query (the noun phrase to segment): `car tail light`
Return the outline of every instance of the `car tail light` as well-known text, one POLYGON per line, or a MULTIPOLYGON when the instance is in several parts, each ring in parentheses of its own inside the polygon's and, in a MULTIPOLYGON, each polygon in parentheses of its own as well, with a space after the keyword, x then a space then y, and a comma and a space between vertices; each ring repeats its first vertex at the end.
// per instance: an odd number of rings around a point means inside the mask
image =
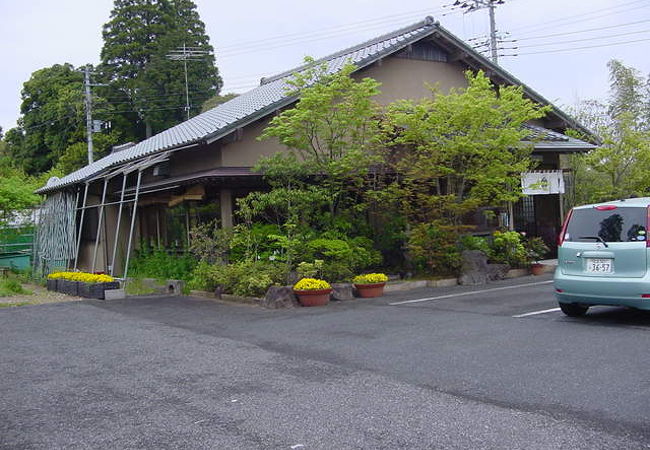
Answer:
POLYGON ((642 294, 641 297, 644 298, 650 298, 650 294, 642 294))
MULTIPOLYGON (((559 247, 563 244, 567 227, 573 212, 572 208, 568 213, 566 217, 562 226, 560 234, 558 235, 557 242, 558 247, 559 247)), ((649 209, 649 213, 650 215, 650 211, 649 209)))
POLYGON ((595 209, 599 211, 608 211, 617 209, 617 206, 615 205, 599 205, 601 206, 596 206, 595 209))
POLYGON ((564 292, 563 289, 555 288, 557 289, 555 289, 557 293, 562 293, 564 292))
POLYGON ((650 248, 650 241, 648 240, 650 237, 649 235, 648 237, 648 232, 650 225, 650 206, 648 207, 647 208, 647 213, 646 232, 646 237, 645 235, 646 243, 646 247, 649 248, 650 248))

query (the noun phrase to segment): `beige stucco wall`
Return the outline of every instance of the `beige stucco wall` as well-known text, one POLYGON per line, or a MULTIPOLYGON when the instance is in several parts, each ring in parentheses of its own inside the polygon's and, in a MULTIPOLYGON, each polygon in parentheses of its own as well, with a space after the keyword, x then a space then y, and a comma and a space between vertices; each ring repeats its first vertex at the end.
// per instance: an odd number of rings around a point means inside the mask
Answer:
POLYGON ((272 116, 244 127, 241 139, 235 142, 223 145, 221 153, 222 163, 223 167, 247 167, 254 166, 261 156, 269 156, 279 151, 287 150, 274 138, 258 142, 257 137, 262 133, 272 118, 272 116))
MULTIPOLYGON (((375 64, 355 74, 356 78, 371 77, 382 83, 380 88, 381 94, 376 98, 380 104, 385 105, 393 101, 406 98, 418 99, 432 95, 426 84, 436 85, 444 92, 448 92, 451 87, 465 87, 466 83, 462 67, 454 63, 412 60, 392 57, 382 60, 381 64, 375 64)), ((242 137, 239 141, 223 145, 221 151, 221 162, 223 166, 241 167, 255 165, 260 156, 268 156, 287 149, 274 139, 259 141, 257 139, 272 118, 268 117, 244 128, 242 137)))
POLYGON ((371 77, 382 83, 380 87, 381 93, 376 99, 380 104, 385 105, 399 99, 419 99, 431 96, 431 92, 426 85, 437 86, 442 92, 446 93, 453 87, 465 87, 467 83, 461 66, 455 63, 413 60, 394 57, 382 59, 381 64, 377 63, 355 74, 355 78, 371 77))

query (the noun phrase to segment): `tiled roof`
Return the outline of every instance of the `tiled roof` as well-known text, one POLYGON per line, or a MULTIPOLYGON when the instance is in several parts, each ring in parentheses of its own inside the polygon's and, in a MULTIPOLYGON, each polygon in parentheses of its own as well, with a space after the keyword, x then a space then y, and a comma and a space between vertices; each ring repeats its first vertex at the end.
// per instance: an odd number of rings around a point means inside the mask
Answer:
MULTIPOLYGON (((304 70, 308 66, 301 66, 291 70, 263 80, 260 86, 214 108, 166 130, 124 150, 110 154, 60 179, 53 179, 36 192, 43 193, 58 190, 67 186, 84 181, 113 167, 166 150, 179 149, 185 146, 199 143, 212 142, 282 107, 290 104, 297 99, 288 93, 289 86, 287 82, 294 73, 304 70)), ((460 47, 470 56, 503 75, 505 79, 518 81, 504 70, 488 61, 442 27, 429 16, 423 21, 338 52, 316 61, 314 64, 326 63, 328 73, 339 71, 348 61, 362 68, 419 40, 434 33, 460 47)), ((533 91, 529 91, 542 103, 550 104, 533 91)))
POLYGON ((534 142, 534 148, 538 150, 547 149, 564 149, 570 151, 579 151, 590 150, 597 147, 596 145, 550 130, 543 127, 529 124, 524 124, 524 128, 528 130, 529 133, 525 140, 527 141, 534 142))

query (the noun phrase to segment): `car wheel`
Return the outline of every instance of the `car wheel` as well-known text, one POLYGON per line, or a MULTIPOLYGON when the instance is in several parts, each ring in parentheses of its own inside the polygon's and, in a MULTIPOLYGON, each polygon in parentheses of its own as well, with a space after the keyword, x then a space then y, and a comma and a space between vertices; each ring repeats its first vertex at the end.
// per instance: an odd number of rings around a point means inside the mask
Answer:
POLYGON ((589 306, 579 305, 580 304, 559 303, 560 308, 565 315, 572 317, 579 317, 585 315, 589 308, 589 306))

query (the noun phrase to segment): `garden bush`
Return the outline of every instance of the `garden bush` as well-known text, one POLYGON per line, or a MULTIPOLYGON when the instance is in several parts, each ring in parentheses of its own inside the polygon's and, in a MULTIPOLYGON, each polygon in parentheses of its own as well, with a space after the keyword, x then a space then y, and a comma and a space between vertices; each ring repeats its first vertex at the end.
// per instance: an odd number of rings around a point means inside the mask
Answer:
POLYGON ((136 254, 131 261, 129 269, 129 276, 142 278, 171 279, 189 280, 192 272, 197 262, 195 257, 189 253, 175 254, 171 254, 161 247, 152 248, 144 245, 136 254))
POLYGON ((282 285, 286 283, 287 275, 287 268, 284 264, 265 261, 241 261, 236 263, 226 264, 209 264, 205 262, 199 263, 193 272, 190 282, 190 288, 212 291, 218 286, 222 287, 224 292, 236 295, 259 297, 264 295, 269 287, 273 285, 282 285))
POLYGON ((508 231, 504 232, 496 231, 493 235, 492 243, 490 247, 489 258, 491 262, 508 264, 512 267, 522 267, 526 265, 528 261, 528 255, 523 241, 523 237, 520 233, 513 231, 508 231))

